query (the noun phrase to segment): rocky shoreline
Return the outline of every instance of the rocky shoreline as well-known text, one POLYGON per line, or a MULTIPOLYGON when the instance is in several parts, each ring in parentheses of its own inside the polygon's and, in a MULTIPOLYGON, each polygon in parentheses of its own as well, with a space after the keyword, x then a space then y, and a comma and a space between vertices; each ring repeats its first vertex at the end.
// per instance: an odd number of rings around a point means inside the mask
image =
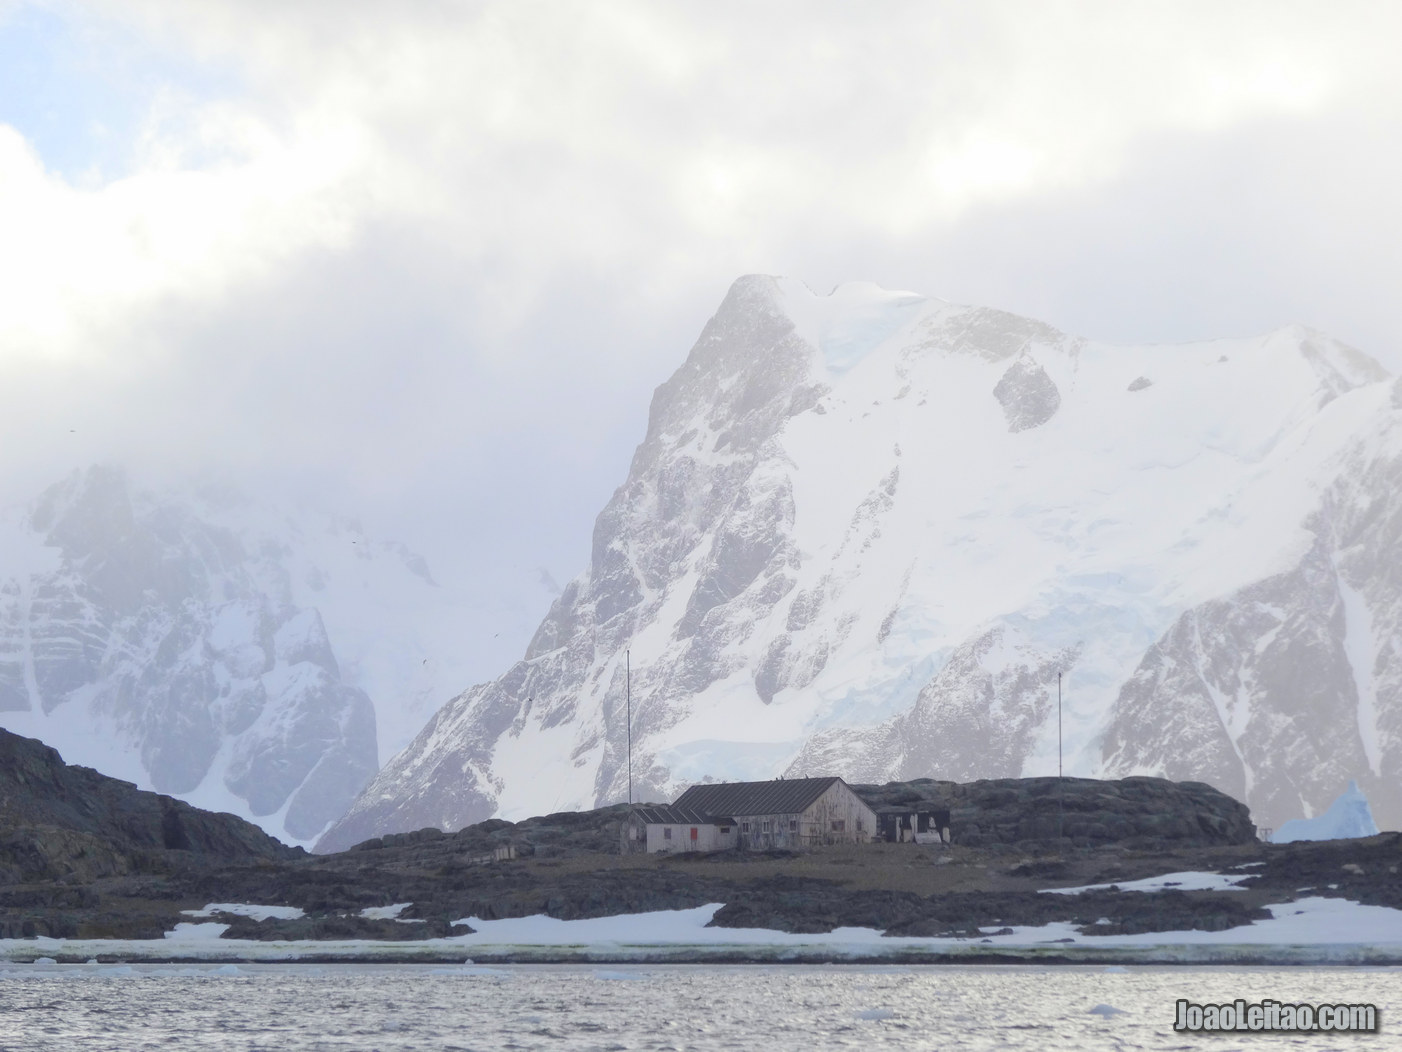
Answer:
MULTIPOLYGON (((1098 951, 1080 939, 1178 932, 1226 932, 1269 917, 1266 907, 1310 896, 1402 910, 1402 833, 1357 840, 1273 845, 1256 841, 1245 807, 1205 785, 1158 780, 1021 779, 959 784, 929 781, 853 787, 878 806, 933 801, 952 808, 952 845, 877 844, 837 846, 805 852, 656 856, 617 853, 624 806, 544 816, 513 824, 494 819, 448 835, 434 829, 377 838, 335 855, 314 855, 284 846, 235 816, 210 814, 62 761, 52 748, 0 731, 0 936, 8 959, 283 960, 295 943, 297 960, 460 961, 466 956, 497 961, 702 960, 1060 961, 1147 960, 1145 948, 1098 951), (606 952, 560 946, 469 948, 455 942, 479 922, 543 915, 563 921, 695 908, 721 903, 706 928, 818 938, 845 928, 875 929, 887 939, 886 947, 830 948, 715 942, 606 952), (1048 889, 1122 883, 1178 872, 1233 873, 1242 890, 1119 890, 1117 886, 1071 895, 1045 893, 1048 889), (215 911, 199 920, 228 926, 197 948, 165 937, 213 902, 282 906, 285 916, 258 918, 215 911), (980 943, 991 934, 1059 922, 1073 926, 1075 945, 1004 947, 980 943), (937 948, 903 947, 902 939, 954 940, 937 948)), ((1242 963, 1300 962, 1281 947, 1231 949, 1242 963)), ((1158 961, 1228 954, 1225 946, 1158 950, 1158 961)))

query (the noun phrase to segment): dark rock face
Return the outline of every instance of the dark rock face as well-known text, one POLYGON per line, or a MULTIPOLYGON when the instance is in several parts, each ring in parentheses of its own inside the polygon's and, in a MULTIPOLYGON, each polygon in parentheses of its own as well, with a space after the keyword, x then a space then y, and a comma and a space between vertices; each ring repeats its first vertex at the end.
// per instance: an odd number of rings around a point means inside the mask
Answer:
POLYGON ((212 920, 230 925, 223 938, 265 941, 347 939, 389 941, 404 941, 472 934, 475 929, 463 924, 452 924, 444 919, 422 920, 371 919, 355 915, 342 915, 256 921, 244 916, 216 913, 212 920))
POLYGON ((1030 752, 1036 731, 1054 710, 1058 671, 1074 664, 1078 649, 1054 650, 1022 649, 1018 658, 990 668, 989 652, 1005 651, 1016 641, 1004 626, 996 626, 957 648, 944 666, 919 693, 912 708, 862 732, 836 728, 813 735, 784 773, 793 778, 809 771, 846 771, 848 778, 874 781, 883 778, 908 779, 937 772, 951 782, 971 779, 982 773, 1014 779, 1030 752))
POLYGON ((1402 909, 1402 833, 1391 832, 1354 840, 1308 842, 1274 845, 1261 866, 1250 870, 1253 875, 1247 886, 1287 898, 1300 894, 1347 898, 1364 904, 1402 909))
POLYGON ((760 928, 797 933, 826 932, 841 926, 874 927, 892 936, 944 937, 976 937, 1000 925, 1039 926, 1055 921, 1071 921, 1084 934, 1130 934, 1159 931, 1223 930, 1272 916, 1268 911, 1227 895, 1192 895, 1172 890, 1150 894, 1110 890, 1063 896, 1037 892, 997 893, 973 892, 924 897, 906 892, 879 890, 849 890, 826 881, 778 877, 751 886, 743 899, 719 909, 711 924, 717 927, 760 928))
MULTIPOLYGON (((493 683, 474 686, 444 706, 409 748, 388 763, 315 847, 318 852, 338 851, 379 832, 428 824, 456 830, 493 814, 498 789, 478 772, 488 772, 498 741, 580 721, 579 710, 595 707, 604 713, 602 736, 583 736, 569 759, 581 759, 603 744, 596 775, 595 801, 617 800, 627 795, 627 729, 624 722, 625 680, 622 660, 595 668, 600 654, 620 656, 637 627, 657 616, 693 559, 698 572, 666 660, 632 670, 633 739, 636 744, 681 718, 696 695, 739 668, 732 644, 791 590, 793 500, 787 479, 764 471, 774 438, 790 418, 809 409, 826 389, 811 375, 815 352, 776 303, 775 280, 755 275, 737 281, 680 369, 654 393, 646 437, 635 453, 628 477, 596 520, 590 569, 556 599, 521 661, 493 683), (737 624, 730 607, 736 603, 756 612, 737 624)), ((638 754, 634 769, 635 784, 642 793, 665 794, 670 780, 667 768, 638 754)))
POLYGON ((1038 427, 1050 420, 1060 407, 1061 399, 1059 390, 1040 364, 1029 357, 1020 357, 1008 368, 993 390, 993 394, 1003 408, 1009 431, 1014 433, 1038 427))
POLYGON ((855 784, 852 788, 873 806, 931 803, 951 810, 951 833, 954 843, 967 846, 1067 839, 1083 847, 1118 842, 1170 845, 1246 844, 1257 839, 1247 806, 1202 782, 1170 782, 1161 778, 1133 777, 1114 781, 1074 778, 1036 778, 985 780, 962 784, 924 779, 881 786, 855 784))
POLYGON ((172 798, 145 791, 92 770, 65 764, 57 751, 36 740, 20 737, 0 728, 0 883, 13 884, 65 879, 82 881, 142 871, 157 871, 185 865, 296 858, 301 854, 233 815, 205 812, 172 798))
POLYGON ((1346 469, 1324 494, 1320 510, 1303 524, 1315 538, 1294 567, 1187 610, 1144 655, 1132 677, 1122 685, 1102 741, 1106 771, 1157 769, 1168 777, 1207 780, 1247 799, 1262 825, 1276 827, 1299 815, 1321 812, 1355 779, 1365 793, 1381 828, 1397 828, 1402 816, 1402 720, 1402 661, 1395 643, 1402 620, 1402 561, 1402 456, 1378 456, 1365 444, 1346 453, 1346 469))
POLYGON ((109 718, 115 745, 141 763, 152 785, 162 793, 189 794, 213 773, 260 818, 286 808, 282 828, 292 837, 310 840, 345 810, 378 767, 374 705, 364 691, 343 679, 318 609, 296 606, 288 553, 273 538, 239 533, 174 498, 136 491, 120 468, 93 467, 46 490, 23 527, 55 557, 50 570, 0 578, 0 711, 41 711, 59 734, 67 722, 109 718))

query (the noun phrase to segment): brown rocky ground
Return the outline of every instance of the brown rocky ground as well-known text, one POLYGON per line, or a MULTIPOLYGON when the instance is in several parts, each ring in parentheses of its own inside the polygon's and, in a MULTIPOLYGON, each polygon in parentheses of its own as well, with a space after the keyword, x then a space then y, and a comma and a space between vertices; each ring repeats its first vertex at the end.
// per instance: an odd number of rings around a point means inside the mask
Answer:
POLYGON ((467 930, 453 922, 544 913, 565 919, 724 903, 713 924, 811 932, 858 924, 898 934, 931 935, 1066 920, 1098 933, 1228 928, 1265 915, 1262 906, 1313 893, 1402 908, 1402 833, 1357 840, 1275 846, 1256 841, 1244 807, 1204 785, 1147 779, 1112 781, 1037 779, 973 783, 964 786, 928 781, 857 788, 878 803, 929 800, 952 808, 953 845, 876 844, 827 847, 799 854, 625 855, 617 853, 624 806, 545 816, 516 824, 492 820, 449 835, 433 829, 378 838, 336 855, 313 856, 278 843, 232 815, 211 815, 80 768, 67 767, 50 748, 0 731, 0 937, 158 938, 194 910, 216 901, 295 906, 308 914, 295 922, 222 916, 231 939, 416 939, 467 930), (1164 891, 1150 894, 1107 890, 1073 896, 1039 894, 1039 889, 1122 882, 1173 872, 1205 870, 1251 873, 1246 892, 1164 891), (407 902, 402 922, 359 917, 363 908, 407 902), (477 860, 508 845, 519 857, 489 864, 477 860))

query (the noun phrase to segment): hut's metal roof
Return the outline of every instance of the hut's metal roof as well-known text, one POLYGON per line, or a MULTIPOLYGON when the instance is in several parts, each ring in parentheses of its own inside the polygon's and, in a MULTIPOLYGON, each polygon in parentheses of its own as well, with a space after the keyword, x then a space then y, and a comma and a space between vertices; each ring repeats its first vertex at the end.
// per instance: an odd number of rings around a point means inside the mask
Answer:
POLYGON ((684 825, 718 824, 727 825, 732 823, 732 818, 721 816, 716 816, 691 807, 674 804, 636 806, 631 813, 645 824, 684 825))
POLYGON ((688 808, 703 813, 737 816, 746 815, 801 814, 835 783, 843 782, 837 777, 781 779, 758 782, 719 783, 693 785, 671 806, 688 808))

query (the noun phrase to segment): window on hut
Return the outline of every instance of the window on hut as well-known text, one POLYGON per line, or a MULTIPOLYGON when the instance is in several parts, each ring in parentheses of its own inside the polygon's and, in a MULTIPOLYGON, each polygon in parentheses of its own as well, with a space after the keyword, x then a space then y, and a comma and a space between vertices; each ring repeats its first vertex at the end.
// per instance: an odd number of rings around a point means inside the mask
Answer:
POLYGON ((745 833, 749 833, 751 824, 748 822, 741 822, 741 831, 745 833))
POLYGON ((763 825, 763 832, 770 832, 772 828, 772 824, 771 820, 764 820, 763 825))
POLYGON ((718 831, 722 834, 728 834, 731 830, 731 826, 721 826, 718 831))
POLYGON ((831 830, 837 832, 841 832, 845 830, 845 820, 841 819, 836 819, 831 821, 831 830))
POLYGON ((791 819, 789 822, 789 830, 793 832, 797 831, 798 824, 796 819, 791 819))
POLYGON ((664 827, 663 834, 664 839, 670 840, 672 837, 673 830, 669 827, 664 827))

